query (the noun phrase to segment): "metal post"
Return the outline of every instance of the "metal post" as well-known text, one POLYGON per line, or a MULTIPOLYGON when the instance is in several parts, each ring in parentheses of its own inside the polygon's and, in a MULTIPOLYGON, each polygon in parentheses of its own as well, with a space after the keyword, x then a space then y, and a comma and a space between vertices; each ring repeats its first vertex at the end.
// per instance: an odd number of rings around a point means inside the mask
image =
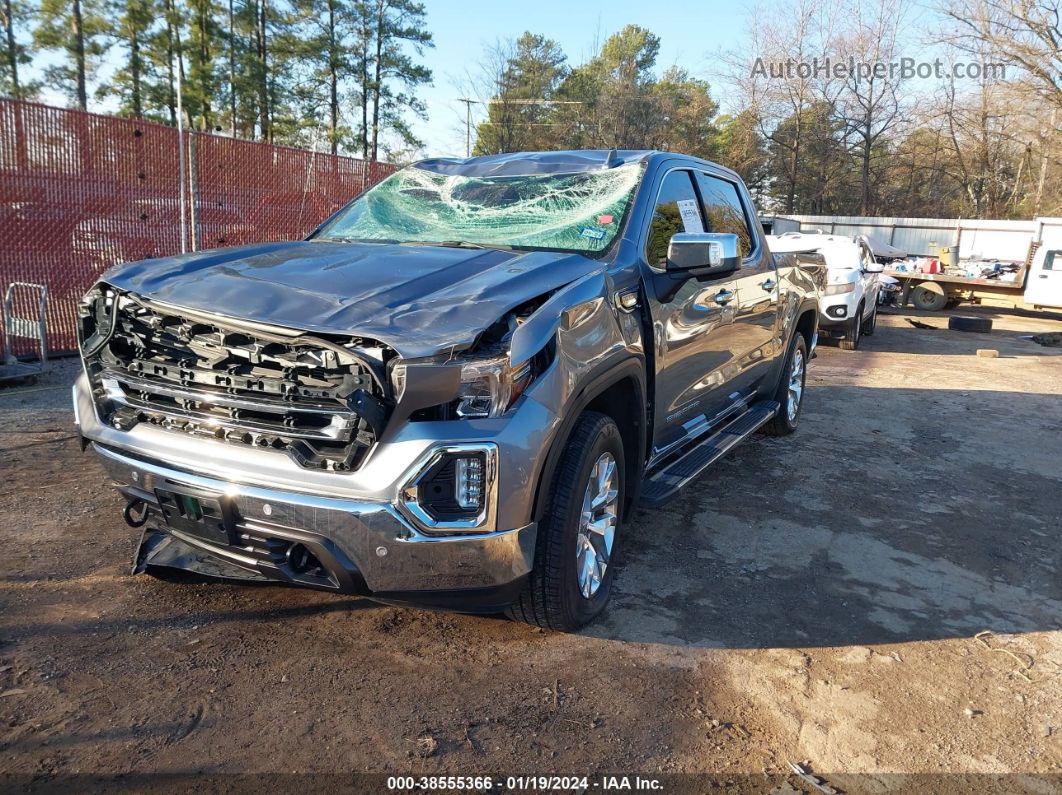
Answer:
POLYGON ((187 249, 186 240, 187 228, 185 194, 185 165, 183 131, 183 121, 182 88, 180 62, 178 61, 175 71, 176 77, 177 122, 178 140, 178 188, 180 223, 180 253, 186 253, 187 249))
POLYGON ((317 128, 313 142, 304 183, 304 188, 301 200, 296 232, 300 235, 304 235, 302 224, 303 220, 303 214, 312 176, 313 176, 318 144, 321 138, 320 131, 320 127, 317 128))
POLYGON ((199 235, 197 206, 198 200, 197 169, 197 148, 195 131, 190 130, 188 145, 188 182, 190 217, 190 236, 191 250, 194 252, 198 250, 199 235))

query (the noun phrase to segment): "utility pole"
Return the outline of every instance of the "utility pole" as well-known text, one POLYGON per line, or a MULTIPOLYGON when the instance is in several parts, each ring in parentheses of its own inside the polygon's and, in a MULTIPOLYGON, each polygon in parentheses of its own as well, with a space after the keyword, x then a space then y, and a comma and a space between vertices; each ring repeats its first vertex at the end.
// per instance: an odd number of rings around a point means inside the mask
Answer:
POLYGON ((471 104, 475 103, 479 104, 478 100, 467 98, 458 98, 457 101, 465 103, 466 107, 466 158, 471 156, 470 132, 471 128, 471 104))
POLYGON ((583 105, 583 101, 564 101, 544 99, 507 99, 497 98, 491 99, 484 103, 478 100, 470 98, 459 98, 455 101, 465 103, 466 107, 466 158, 471 156, 470 132, 471 128, 471 104, 488 104, 539 105, 583 105))

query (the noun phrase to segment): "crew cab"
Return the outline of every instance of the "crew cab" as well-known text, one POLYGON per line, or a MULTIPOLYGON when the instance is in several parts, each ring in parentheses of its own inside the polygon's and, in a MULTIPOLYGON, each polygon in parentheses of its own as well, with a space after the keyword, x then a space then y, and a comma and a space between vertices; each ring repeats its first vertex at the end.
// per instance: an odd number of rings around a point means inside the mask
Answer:
POLYGON ((547 628, 571 630, 601 613, 616 577, 616 559, 634 506, 663 504, 733 446, 757 430, 783 436, 798 428, 807 364, 814 347, 824 268, 818 255, 775 255, 769 250, 746 187, 735 173, 710 162, 667 152, 596 150, 425 160, 398 171, 348 204, 302 241, 243 246, 119 265, 105 274, 80 303, 80 341, 84 370, 74 387, 76 418, 83 443, 98 453, 125 501, 124 519, 142 532, 133 570, 158 574, 172 567, 229 579, 278 581, 398 603, 507 614, 547 628))
POLYGON ((846 350, 857 350, 862 336, 874 333, 879 302, 880 280, 884 266, 878 262, 866 237, 860 236, 853 237, 813 232, 809 233, 789 233, 767 238, 774 252, 820 252, 825 258, 827 269, 827 284, 820 301, 820 334, 838 339, 839 347, 846 350))

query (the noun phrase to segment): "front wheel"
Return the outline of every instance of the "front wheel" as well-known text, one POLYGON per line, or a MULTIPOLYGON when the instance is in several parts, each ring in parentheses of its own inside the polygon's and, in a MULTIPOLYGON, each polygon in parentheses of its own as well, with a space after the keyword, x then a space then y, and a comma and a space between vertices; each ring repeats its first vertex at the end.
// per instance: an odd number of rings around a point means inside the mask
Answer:
POLYGON ((608 601, 615 576, 616 538, 626 494, 623 444, 617 424, 607 415, 588 411, 580 416, 562 454, 551 484, 550 502, 539 524, 534 566, 524 590, 517 601, 506 613, 511 618, 552 630, 571 631, 589 622, 603 610, 608 601))
POLYGON ((781 436, 791 434, 796 430, 799 419, 806 382, 807 348, 803 335, 797 332, 791 344, 774 399, 780 406, 774 417, 762 427, 764 432, 772 436, 781 436))
POLYGON ((863 324, 862 334, 865 336, 873 336, 876 326, 876 322, 878 311, 878 305, 875 303, 870 315, 863 324))
POLYGON ((844 350, 852 351, 857 350, 862 334, 863 324, 862 317, 864 308, 861 303, 857 309, 855 315, 845 327, 844 335, 839 341, 839 347, 844 350))

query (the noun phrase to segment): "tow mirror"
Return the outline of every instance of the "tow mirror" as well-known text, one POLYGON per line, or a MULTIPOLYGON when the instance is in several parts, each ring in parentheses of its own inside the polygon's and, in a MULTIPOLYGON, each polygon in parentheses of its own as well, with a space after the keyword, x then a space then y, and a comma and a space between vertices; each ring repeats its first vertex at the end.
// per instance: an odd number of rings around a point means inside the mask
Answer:
POLYGON ((667 256, 666 269, 669 273, 697 276, 709 276, 731 272, 739 267, 741 260, 738 247, 738 236, 734 234, 716 233, 676 233, 670 240, 667 256))

